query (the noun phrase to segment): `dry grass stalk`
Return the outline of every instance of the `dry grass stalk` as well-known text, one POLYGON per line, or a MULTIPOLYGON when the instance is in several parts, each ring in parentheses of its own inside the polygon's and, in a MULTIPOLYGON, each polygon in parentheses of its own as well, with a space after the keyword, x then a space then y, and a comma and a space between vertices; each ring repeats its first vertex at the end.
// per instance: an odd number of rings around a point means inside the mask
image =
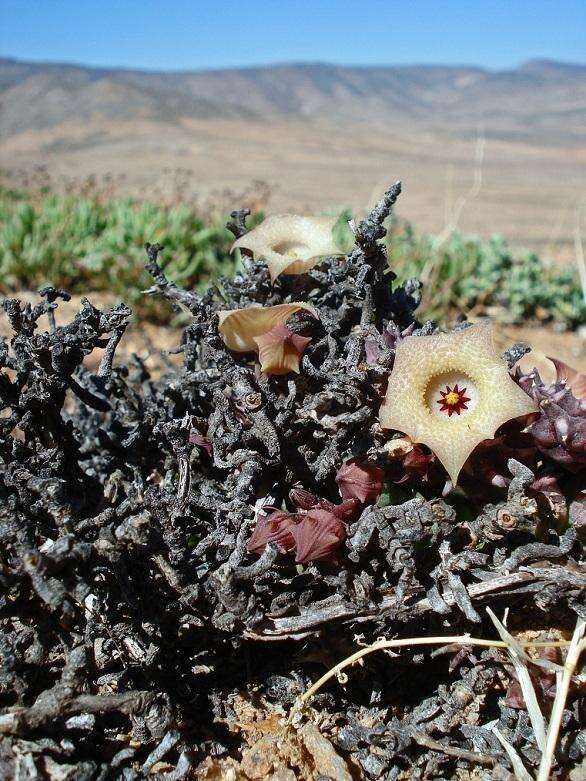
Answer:
POLYGON ((547 734, 546 742, 537 777, 537 781, 545 781, 549 778, 555 750, 557 743, 563 714, 568 694, 570 682, 578 663, 580 655, 586 648, 586 640, 584 636, 586 632, 586 621, 580 619, 577 624, 568 650, 561 680, 557 682, 555 698, 551 714, 549 728, 547 734))
MULTIPOLYGON (((293 721, 297 713, 302 712, 309 700, 331 679, 347 668, 366 656, 377 651, 394 649, 402 647, 434 645, 458 645, 503 648, 508 648, 508 643, 504 641, 488 640, 480 638, 475 638, 468 635, 451 636, 419 637, 388 640, 381 640, 358 651, 343 660, 329 670, 301 695, 293 706, 290 713, 289 722, 293 721)), ((540 648, 547 647, 565 647, 571 644, 567 641, 556 641, 536 642, 524 641, 519 642, 519 646, 540 648)))

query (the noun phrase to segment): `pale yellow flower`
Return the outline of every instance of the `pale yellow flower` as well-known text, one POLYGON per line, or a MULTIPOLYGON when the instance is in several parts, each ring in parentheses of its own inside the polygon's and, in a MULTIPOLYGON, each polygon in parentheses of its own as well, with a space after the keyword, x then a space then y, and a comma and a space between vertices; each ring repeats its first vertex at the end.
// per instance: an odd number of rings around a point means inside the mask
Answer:
POLYGON ((399 342, 385 400, 380 411, 380 426, 405 433, 414 441, 428 446, 445 467, 453 483, 457 482, 460 471, 469 456, 479 443, 494 436, 496 429, 509 420, 537 411, 536 404, 512 379, 504 361, 495 349, 490 324, 482 323, 452 333, 427 336, 410 336, 399 342))
POLYGON ((341 255, 345 254, 334 242, 333 229, 337 221, 336 217, 309 217, 290 214, 269 216, 261 224, 244 235, 234 242, 232 249, 241 248, 250 250, 256 260, 265 260, 273 282, 280 274, 292 275, 305 273, 318 263, 323 257, 341 255))

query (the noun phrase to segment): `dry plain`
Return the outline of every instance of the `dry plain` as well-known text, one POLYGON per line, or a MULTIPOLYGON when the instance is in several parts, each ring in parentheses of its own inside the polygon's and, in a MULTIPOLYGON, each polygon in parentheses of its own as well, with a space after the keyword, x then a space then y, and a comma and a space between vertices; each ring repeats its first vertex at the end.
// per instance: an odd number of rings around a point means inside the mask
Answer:
POLYGON ((575 235, 586 200, 586 146, 574 143, 534 141, 485 137, 480 128, 450 136, 444 129, 394 127, 389 122, 378 125, 288 121, 253 121, 237 119, 184 119, 172 124, 145 121, 79 123, 73 120, 47 129, 25 131, 2 140, 1 164, 12 180, 42 164, 53 176, 73 179, 92 174, 116 176, 120 190, 154 196, 170 188, 177 168, 187 180, 184 199, 196 202, 213 194, 228 205, 254 205, 255 194, 244 195, 254 180, 266 183, 270 191, 266 210, 313 212, 349 207, 359 214, 392 182, 401 178, 405 187, 396 213, 423 231, 438 233, 450 226, 481 235, 502 234, 513 244, 536 250, 550 258, 572 262, 575 255, 575 235))

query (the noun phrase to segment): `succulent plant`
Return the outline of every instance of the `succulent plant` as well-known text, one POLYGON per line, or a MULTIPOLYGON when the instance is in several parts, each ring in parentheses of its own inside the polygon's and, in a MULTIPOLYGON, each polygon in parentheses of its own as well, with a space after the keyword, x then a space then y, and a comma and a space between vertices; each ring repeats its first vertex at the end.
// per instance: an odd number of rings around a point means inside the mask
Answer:
POLYGON ((586 400, 576 398, 564 381, 550 384, 544 384, 538 372, 534 370, 531 374, 525 375, 518 374, 518 384, 528 392, 538 405, 539 413, 528 429, 541 453, 547 458, 573 472, 577 472, 586 468, 586 400))

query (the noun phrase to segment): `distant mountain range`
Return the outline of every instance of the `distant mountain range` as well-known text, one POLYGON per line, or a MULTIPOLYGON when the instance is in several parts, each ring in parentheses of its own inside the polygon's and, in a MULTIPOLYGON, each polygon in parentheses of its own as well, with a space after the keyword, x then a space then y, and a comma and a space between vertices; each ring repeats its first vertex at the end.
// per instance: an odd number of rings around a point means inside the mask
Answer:
POLYGON ((490 71, 476 67, 419 66, 349 67, 325 64, 289 64, 225 70, 166 72, 97 68, 66 64, 27 62, 0 58, 0 135, 5 137, 27 131, 54 127, 68 121, 87 122, 98 119, 178 122, 183 118, 283 119, 401 125, 403 129, 410 124, 469 131, 473 123, 482 122, 488 135, 546 137, 553 135, 571 141, 586 136, 586 66, 543 60, 530 61, 512 70, 490 71))

